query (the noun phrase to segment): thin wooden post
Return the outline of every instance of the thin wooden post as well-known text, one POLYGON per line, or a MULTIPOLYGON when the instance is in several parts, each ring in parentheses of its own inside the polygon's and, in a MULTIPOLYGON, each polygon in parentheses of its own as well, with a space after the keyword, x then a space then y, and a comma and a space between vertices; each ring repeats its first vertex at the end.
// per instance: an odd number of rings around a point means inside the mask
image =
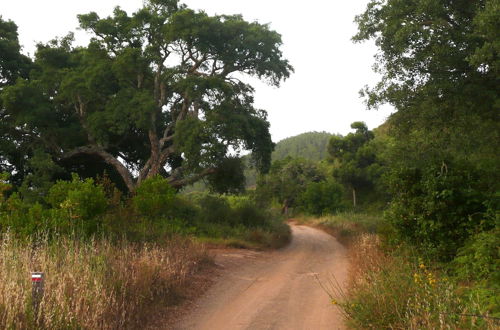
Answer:
POLYGON ((38 313, 40 304, 44 294, 44 273, 42 272, 32 272, 31 274, 32 288, 32 297, 33 307, 35 314, 35 318, 38 318, 38 313))

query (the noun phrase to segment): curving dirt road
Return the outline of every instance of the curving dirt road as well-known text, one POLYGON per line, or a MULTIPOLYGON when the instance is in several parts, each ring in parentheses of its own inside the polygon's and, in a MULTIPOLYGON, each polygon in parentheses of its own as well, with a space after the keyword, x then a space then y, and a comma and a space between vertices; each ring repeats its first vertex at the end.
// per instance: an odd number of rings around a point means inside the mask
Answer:
POLYGON ((292 226, 292 240, 289 246, 281 250, 272 252, 262 252, 244 251, 220 253, 216 256, 216 262, 223 270, 221 276, 183 320, 177 324, 177 329, 205 329, 216 330, 257 329, 343 329, 340 312, 329 303, 329 299, 318 283, 317 277, 324 281, 333 274, 340 283, 345 282, 348 263, 344 247, 331 236, 317 229, 304 226, 292 226))

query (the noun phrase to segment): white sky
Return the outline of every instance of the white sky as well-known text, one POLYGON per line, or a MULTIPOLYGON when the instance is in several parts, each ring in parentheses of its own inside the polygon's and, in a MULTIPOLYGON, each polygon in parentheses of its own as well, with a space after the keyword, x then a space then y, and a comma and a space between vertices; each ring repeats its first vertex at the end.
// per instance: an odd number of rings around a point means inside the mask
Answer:
MULTIPOLYGON (((282 35, 284 44, 282 49, 285 56, 295 68, 295 73, 278 89, 259 82, 253 83, 256 88, 256 107, 267 110, 274 142, 308 131, 322 131, 345 134, 350 131, 350 124, 354 121, 365 121, 370 129, 374 128, 383 123, 391 111, 390 107, 375 111, 367 111, 357 92, 366 84, 372 86, 378 81, 378 77, 371 69, 376 48, 372 43, 354 44, 350 40, 357 30, 353 20, 355 15, 361 13, 369 0, 331 1, 327 0, 292 1, 286 0, 183 0, 191 8, 204 10, 210 14, 242 14, 246 20, 270 23, 271 27, 282 35)), ((130 13, 142 6, 142 0, 0 0, 0 15, 5 19, 11 19, 18 25, 20 41, 25 53, 33 54, 36 42, 45 42, 57 36, 64 36, 70 31, 76 32, 76 43, 85 44, 90 37, 83 31, 76 31, 78 24, 76 15, 95 11, 102 17, 111 14, 113 8, 118 5, 130 13)))

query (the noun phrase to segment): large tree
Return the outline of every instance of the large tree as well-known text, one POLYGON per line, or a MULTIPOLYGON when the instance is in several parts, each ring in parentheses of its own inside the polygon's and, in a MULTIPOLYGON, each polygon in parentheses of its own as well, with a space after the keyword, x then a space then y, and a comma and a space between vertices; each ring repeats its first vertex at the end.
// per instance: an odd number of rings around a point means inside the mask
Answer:
POLYGON ((371 1, 365 12, 356 18, 359 29, 354 41, 374 40, 379 49, 375 68, 382 76, 382 80, 375 86, 364 90, 369 108, 385 103, 393 104, 398 111, 391 118, 391 133, 396 136, 401 148, 399 160, 421 162, 433 161, 441 163, 450 154, 465 155, 472 160, 478 160, 488 169, 494 164, 494 159, 488 160, 489 156, 497 153, 495 142, 499 140, 498 124, 500 81, 500 70, 499 59, 500 41, 498 32, 500 19, 500 5, 498 0, 458 1, 424 0, 412 1, 396 0, 371 1))
MULTIPOLYGON (((0 96, 0 172, 10 172, 14 174, 14 180, 22 176, 25 171, 27 147, 33 141, 30 137, 23 134, 23 128, 16 129, 12 115, 4 107, 0 96), (18 164, 17 169, 12 164, 18 164)), ((0 94, 8 86, 13 85, 18 78, 27 78, 31 65, 31 61, 28 57, 21 54, 21 48, 18 38, 17 27, 14 22, 3 20, 0 15, 0 94)))
POLYGON ((331 136, 327 149, 334 166, 333 174, 338 181, 346 185, 352 192, 353 207, 356 207, 357 201, 357 190, 364 188, 371 188, 374 182, 380 174, 380 165, 376 160, 376 154, 374 146, 370 143, 375 137, 373 132, 369 130, 364 122, 355 122, 351 124, 351 128, 356 130, 354 133, 350 133, 344 137, 340 136, 331 136))
POLYGON ((376 70, 382 74, 382 80, 375 87, 364 89, 369 107, 385 103, 393 104, 397 111, 389 120, 393 146, 387 160, 390 170, 387 178, 393 197, 388 215, 402 235, 430 248, 444 258, 450 258, 467 238, 482 230, 487 230, 498 224, 499 159, 498 146, 500 142, 500 67, 499 62, 500 40, 500 2, 496 0, 458 1, 444 0, 372 0, 365 12, 356 18, 360 32, 353 38, 358 41, 373 39, 378 47, 376 70))
POLYGON ((142 9, 130 15, 117 7, 111 17, 101 18, 95 13, 79 15, 80 26, 95 35, 87 47, 72 47, 71 36, 38 46, 34 69, 28 79, 22 79, 2 92, 6 109, 15 120, 15 127, 25 129, 27 134, 41 141, 45 150, 60 164, 88 164, 100 162, 118 173, 128 189, 132 190, 146 178, 159 174, 165 176, 173 186, 179 187, 215 173, 219 168, 241 168, 241 166, 224 166, 228 162, 234 162, 233 152, 244 149, 252 151, 254 163, 260 170, 267 170, 273 145, 271 140, 265 111, 255 109, 253 105, 253 88, 243 81, 245 76, 255 76, 277 87, 294 70, 280 52, 281 36, 266 25, 247 22, 240 16, 213 16, 191 10, 173 0, 148 0, 142 9))
POLYGON ((259 198, 268 202, 274 199, 281 204, 282 209, 282 213, 287 214, 289 208, 297 206, 301 196, 306 190, 309 184, 316 182, 320 182, 325 180, 326 176, 320 166, 312 161, 300 158, 293 158, 289 156, 281 160, 274 161, 268 174, 262 176, 258 178, 256 193, 259 198))

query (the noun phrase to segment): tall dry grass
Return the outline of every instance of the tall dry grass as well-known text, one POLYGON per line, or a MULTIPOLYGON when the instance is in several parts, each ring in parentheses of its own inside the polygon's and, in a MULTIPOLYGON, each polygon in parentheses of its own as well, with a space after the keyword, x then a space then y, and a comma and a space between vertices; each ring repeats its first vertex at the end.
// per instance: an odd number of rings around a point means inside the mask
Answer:
POLYGON ((168 304, 176 301, 180 288, 187 283, 189 275, 196 271, 206 258, 204 247, 185 239, 174 239, 163 244, 133 244, 125 242, 113 244, 106 240, 80 241, 62 237, 58 240, 49 240, 45 238, 22 240, 16 239, 7 233, 0 237, 0 328, 24 329, 29 328, 63 329, 74 328, 99 329, 117 329, 138 328, 150 310, 160 304, 168 304), (45 273, 44 295, 36 313, 31 302, 32 286, 30 275, 31 271, 40 271, 45 273))

